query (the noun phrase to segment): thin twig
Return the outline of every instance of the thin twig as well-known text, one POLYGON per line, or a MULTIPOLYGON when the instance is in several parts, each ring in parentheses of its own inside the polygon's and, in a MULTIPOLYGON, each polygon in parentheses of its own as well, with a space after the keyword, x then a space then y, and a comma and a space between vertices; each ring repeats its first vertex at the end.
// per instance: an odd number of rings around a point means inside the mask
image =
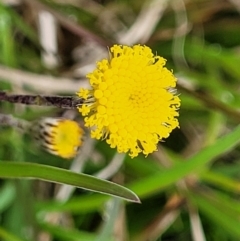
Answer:
POLYGON ((0 101, 4 101, 12 103, 23 104, 28 105, 47 106, 52 106, 61 108, 66 109, 72 109, 76 108, 83 103, 83 100, 79 98, 78 99, 74 97, 70 96, 52 96, 32 95, 10 95, 5 92, 1 91, 0 92, 0 101))

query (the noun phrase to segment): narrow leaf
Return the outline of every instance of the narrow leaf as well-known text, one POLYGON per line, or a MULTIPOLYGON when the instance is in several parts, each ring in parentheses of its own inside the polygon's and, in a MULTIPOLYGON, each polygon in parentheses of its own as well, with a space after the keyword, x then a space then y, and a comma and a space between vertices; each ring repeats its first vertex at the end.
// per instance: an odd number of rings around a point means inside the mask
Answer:
POLYGON ((62 240, 67 241, 65 240, 72 241, 80 240, 89 241, 95 241, 96 239, 96 235, 92 233, 89 233, 73 229, 67 228, 60 226, 52 225, 51 223, 41 222, 38 224, 46 231, 47 231, 59 240, 62 240))
POLYGON ((124 187, 117 184, 88 175, 81 173, 76 173, 66 170, 59 168, 38 164, 30 163, 24 162, 26 163, 6 162, 0 161, 0 178, 26 178, 39 179, 51 182, 72 185, 81 188, 114 196, 120 197, 129 201, 136 202, 140 202, 139 198, 130 190, 124 187))
POLYGON ((239 181, 217 172, 211 171, 206 171, 208 172, 204 172, 201 174, 201 178, 205 181, 220 188, 225 189, 228 191, 234 192, 238 194, 239 194, 240 190, 240 183, 239 181))
POLYGON ((191 199, 199 208, 205 215, 215 223, 225 230, 227 232, 233 237, 238 239, 240 236, 240 231, 238 223, 239 223, 239 219, 235 212, 233 214, 232 210, 226 209, 226 205, 221 205, 220 200, 215 200, 209 193, 208 195, 201 193, 191 193, 189 196, 191 199))
POLYGON ((173 184, 180 179, 195 171, 198 172, 203 167, 214 159, 223 154, 229 151, 239 144, 240 140, 240 126, 239 126, 230 133, 224 136, 219 139, 213 144, 207 147, 200 151, 195 155, 181 163, 178 163, 171 168, 167 169, 163 171, 160 171, 145 178, 143 178, 139 181, 135 182, 128 186, 130 189, 135 191, 140 197, 144 197, 152 195, 157 193, 157 192, 162 190, 168 186, 173 184))

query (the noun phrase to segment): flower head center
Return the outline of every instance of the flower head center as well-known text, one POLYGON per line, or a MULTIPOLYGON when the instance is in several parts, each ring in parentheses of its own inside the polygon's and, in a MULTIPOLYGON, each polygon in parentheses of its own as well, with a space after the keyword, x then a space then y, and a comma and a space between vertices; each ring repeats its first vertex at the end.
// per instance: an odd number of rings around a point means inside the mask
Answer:
POLYGON ((167 90, 175 88, 176 80, 171 71, 167 70, 164 66, 166 61, 158 56, 154 56, 150 48, 144 46, 136 45, 132 47, 118 45, 114 45, 110 50, 112 55, 110 60, 103 60, 97 63, 97 69, 87 76, 93 89, 89 92, 81 90, 78 94, 85 99, 92 99, 92 103, 87 102, 79 110, 85 117, 86 126, 92 127, 91 135, 98 139, 105 138, 111 147, 117 147, 119 152, 129 152, 132 157, 137 156, 140 151, 147 155, 157 149, 157 143, 164 138, 168 137, 170 132, 178 126, 178 120, 174 117, 178 116, 178 108, 181 102, 174 92, 167 90))

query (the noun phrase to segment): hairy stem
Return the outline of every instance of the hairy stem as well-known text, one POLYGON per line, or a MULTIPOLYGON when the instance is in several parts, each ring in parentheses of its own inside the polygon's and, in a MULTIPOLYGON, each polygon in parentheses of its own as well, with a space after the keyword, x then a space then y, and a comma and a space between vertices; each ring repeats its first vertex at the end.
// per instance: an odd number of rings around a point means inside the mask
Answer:
POLYGON ((70 96, 52 96, 32 95, 12 95, 5 93, 7 92, 0 91, 0 101, 3 101, 28 105, 49 106, 52 106, 60 108, 69 109, 73 109, 82 104, 84 100, 70 96))

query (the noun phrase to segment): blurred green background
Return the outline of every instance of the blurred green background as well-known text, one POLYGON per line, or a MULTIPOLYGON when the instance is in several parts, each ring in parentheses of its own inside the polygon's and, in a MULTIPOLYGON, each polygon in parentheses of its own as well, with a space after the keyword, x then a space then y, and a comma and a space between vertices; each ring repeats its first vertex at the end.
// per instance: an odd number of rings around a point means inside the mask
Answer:
MULTIPOLYGON (((236 0, 142 0, 50 0, 46 1, 28 0, 2 0, 0 4, 0 90, 23 94, 74 95, 81 86, 87 86, 85 75, 93 69, 97 60, 108 56, 107 49, 115 43, 131 45, 139 43, 148 45, 158 54, 167 59, 167 67, 172 69, 178 80, 178 90, 181 100, 181 107, 179 113, 180 129, 174 130, 170 137, 159 145, 159 150, 146 158, 142 156, 132 159, 118 154, 104 142, 95 142, 86 137, 79 157, 69 161, 49 154, 40 147, 31 134, 25 134, 15 128, 7 126, 0 126, 0 160, 7 161, 38 163, 78 171, 108 179, 127 187, 136 193, 141 199, 141 204, 131 203, 105 195, 84 191, 80 189, 65 189, 60 185, 40 181, 12 180, 0 180, 0 240, 9 241, 129 241, 205 241, 235 241, 240 239, 240 134, 238 125, 240 118, 240 2, 236 0)), ((77 111, 67 111, 50 107, 34 107, 0 102, 0 112, 29 121, 36 121, 43 117, 66 117, 82 123, 81 117, 77 111)))

